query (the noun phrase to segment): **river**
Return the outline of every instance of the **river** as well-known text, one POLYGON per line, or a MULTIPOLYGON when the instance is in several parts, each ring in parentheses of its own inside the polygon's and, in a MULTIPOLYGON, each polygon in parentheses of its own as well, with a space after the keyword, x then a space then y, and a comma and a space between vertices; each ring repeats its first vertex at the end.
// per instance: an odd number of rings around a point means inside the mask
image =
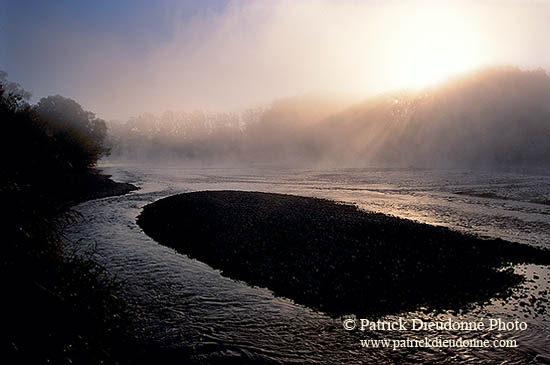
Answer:
POLYGON ((527 329, 504 331, 416 331, 344 330, 342 318, 335 319, 274 295, 267 289, 249 286, 221 275, 219 271, 157 243, 144 234, 135 221, 144 205, 177 193, 204 190, 248 190, 314 196, 352 203, 362 208, 489 237, 495 237, 550 248, 550 205, 546 204, 550 199, 550 172, 541 171, 524 173, 382 168, 347 169, 297 169, 266 167, 244 168, 214 167, 184 167, 176 165, 104 163, 101 167, 116 180, 137 185, 141 189, 126 195, 89 201, 76 206, 79 218, 64 231, 69 243, 91 254, 116 277, 124 282, 124 295, 132 305, 136 325, 142 334, 158 345, 187 357, 195 363, 305 363, 331 364, 396 363, 439 363, 506 364, 545 363, 550 361, 549 267, 534 265, 517 265, 512 268, 528 279, 507 298, 496 298, 482 306, 477 305, 463 313, 431 313, 422 311, 397 314, 382 319, 389 321, 421 319, 425 320, 484 321, 494 319, 525 322, 527 329), (392 342, 389 348, 364 347, 360 341, 370 339, 479 339, 507 347, 394 347, 400 342, 392 342))

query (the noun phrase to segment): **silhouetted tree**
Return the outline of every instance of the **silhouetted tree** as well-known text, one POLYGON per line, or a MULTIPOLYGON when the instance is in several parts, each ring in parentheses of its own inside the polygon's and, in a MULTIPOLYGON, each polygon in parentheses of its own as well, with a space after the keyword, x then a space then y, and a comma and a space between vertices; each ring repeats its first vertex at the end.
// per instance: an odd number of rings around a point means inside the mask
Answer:
POLYGON ((0 168, 2 172, 2 179, 0 184, 3 189, 19 188, 28 185, 30 181, 34 180, 33 176, 43 173, 46 169, 51 170, 57 166, 55 147, 43 128, 41 123, 27 102, 31 95, 17 84, 8 81, 6 72, 0 71, 0 119, 2 123, 2 133, 4 137, 0 147, 0 168), (17 187, 14 182, 18 183, 17 187))
POLYGON ((2 90, 1 95, 2 100, 1 100, 3 107, 8 107, 15 111, 16 110, 21 109, 28 106, 28 101, 30 100, 31 94, 27 91, 22 88, 18 83, 12 82, 7 79, 8 74, 4 71, 0 70, 0 86, 2 90))
POLYGON ((104 144, 105 138, 107 134, 107 129, 105 121, 95 117, 94 113, 85 110, 74 100, 59 95, 42 98, 34 108, 34 110, 40 117, 44 121, 48 134, 51 135, 59 146, 63 159, 68 163, 70 167, 76 170, 84 170, 96 164, 98 159, 108 154, 109 150, 104 144))

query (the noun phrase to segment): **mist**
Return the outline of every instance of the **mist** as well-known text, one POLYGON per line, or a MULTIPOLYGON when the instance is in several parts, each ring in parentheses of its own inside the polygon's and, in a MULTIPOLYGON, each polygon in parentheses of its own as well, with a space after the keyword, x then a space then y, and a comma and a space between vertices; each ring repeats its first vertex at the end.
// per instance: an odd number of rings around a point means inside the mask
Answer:
POLYGON ((242 113, 190 112, 167 112, 160 115, 146 114, 122 124, 111 124, 113 157, 126 159, 171 160, 199 163, 257 163, 296 166, 347 166, 460 167, 477 168, 550 167, 550 87, 550 77, 544 70, 522 71, 514 66, 483 69, 460 76, 434 87, 415 92, 403 91, 384 93, 357 103, 331 95, 312 95, 276 100, 270 107, 250 109, 242 113))
POLYGON ((160 114, 146 113, 123 122, 113 122, 109 124, 110 136, 111 158, 120 159, 155 161, 175 161, 191 163, 213 163, 236 164, 258 163, 303 164, 306 159, 313 161, 317 158, 312 144, 311 130, 329 117, 347 109, 355 101, 346 96, 331 94, 309 94, 302 96, 275 100, 269 106, 247 109, 241 112, 219 112, 208 110, 180 111, 167 111, 160 114))
POLYGON ((113 158, 235 163, 275 163, 298 165, 352 165, 387 164, 422 166, 545 164, 548 155, 544 141, 548 134, 548 77, 544 70, 550 70, 550 44, 546 37, 550 5, 549 1, 357 1, 224 0, 205 2, 164 0, 153 6, 148 2, 105 4, 98 8, 83 4, 68 6, 61 3, 25 5, 3 3, 1 9, 5 20, 0 61, 11 78, 33 92, 32 102, 44 95, 67 95, 101 119, 109 120, 109 140, 113 158))
POLYGON ((484 69, 461 76, 433 88, 413 93, 390 93, 371 99, 325 121, 319 128, 328 154, 328 159, 338 155, 340 163, 362 164, 369 163, 424 167, 459 167, 478 168, 497 167, 501 168, 522 166, 527 167, 550 167, 550 100, 550 78, 544 70, 522 71, 513 67, 484 69))

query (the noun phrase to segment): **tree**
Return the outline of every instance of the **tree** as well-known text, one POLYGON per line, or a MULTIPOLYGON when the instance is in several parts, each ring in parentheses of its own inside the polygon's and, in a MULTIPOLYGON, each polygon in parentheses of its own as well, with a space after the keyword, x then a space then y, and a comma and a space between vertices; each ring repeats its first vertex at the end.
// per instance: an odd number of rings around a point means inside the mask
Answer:
POLYGON ((4 107, 8 107, 15 111, 20 110, 28 106, 28 102, 31 98, 31 94, 27 91, 22 88, 18 83, 12 82, 8 80, 8 74, 4 71, 0 70, 0 88, 2 89, 1 96, 2 100, 1 101, 4 107))
POLYGON ((108 154, 109 150, 104 144, 107 133, 107 127, 105 121, 96 117, 94 113, 85 110, 75 100, 58 95, 42 98, 34 108, 34 111, 38 114, 45 124, 47 131, 55 140, 59 145, 63 159, 66 160, 70 167, 76 170, 84 170, 96 164, 98 159, 108 154))

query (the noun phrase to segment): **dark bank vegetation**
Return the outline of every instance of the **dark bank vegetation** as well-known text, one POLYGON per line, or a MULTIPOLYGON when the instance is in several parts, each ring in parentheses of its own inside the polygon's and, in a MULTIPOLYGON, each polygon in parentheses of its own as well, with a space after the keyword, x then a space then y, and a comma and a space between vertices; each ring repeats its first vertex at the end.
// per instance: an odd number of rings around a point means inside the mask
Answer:
POLYGON ((2 291, 2 353, 5 361, 16 363, 117 363, 124 360, 122 349, 128 337, 125 304, 117 295, 120 288, 102 268, 89 259, 67 252, 66 241, 56 227, 76 217, 65 209, 72 203, 100 196, 126 193, 134 187, 127 184, 118 184, 91 169, 100 157, 109 151, 104 145, 106 123, 80 107, 75 101, 59 96, 44 98, 35 107, 27 103, 30 95, 17 84, 9 82, 2 71, 0 75, 0 116, 3 140, 0 146, 1 171, 0 192, 2 204, 2 252, 0 264, 0 276, 2 291))
POLYGON ((238 114, 198 112, 167 112, 161 115, 146 114, 123 123, 113 124, 113 157, 151 159, 170 158, 189 161, 234 162, 241 163, 258 162, 300 165, 322 164, 343 166, 390 165, 428 167, 550 167, 550 91, 550 76, 543 70, 523 71, 513 67, 485 68, 456 78, 429 89, 415 92, 407 91, 389 93, 368 99, 358 104, 349 99, 335 97, 330 95, 297 97, 276 101, 268 108, 251 110, 238 114))
POLYGON ((504 269, 508 263, 523 263, 550 264, 550 251, 498 239, 486 240, 456 232, 446 228, 427 225, 378 213, 371 213, 359 210, 355 207, 326 200, 288 195, 235 191, 206 191, 182 194, 162 199, 145 207, 138 219, 139 224, 147 234, 159 242, 221 270, 226 276, 271 289, 276 293, 316 309, 338 316, 352 313, 361 316, 373 317, 417 309, 421 307, 437 310, 459 310, 475 302, 485 301, 495 296, 508 294, 508 290, 523 279, 510 269, 504 269))

